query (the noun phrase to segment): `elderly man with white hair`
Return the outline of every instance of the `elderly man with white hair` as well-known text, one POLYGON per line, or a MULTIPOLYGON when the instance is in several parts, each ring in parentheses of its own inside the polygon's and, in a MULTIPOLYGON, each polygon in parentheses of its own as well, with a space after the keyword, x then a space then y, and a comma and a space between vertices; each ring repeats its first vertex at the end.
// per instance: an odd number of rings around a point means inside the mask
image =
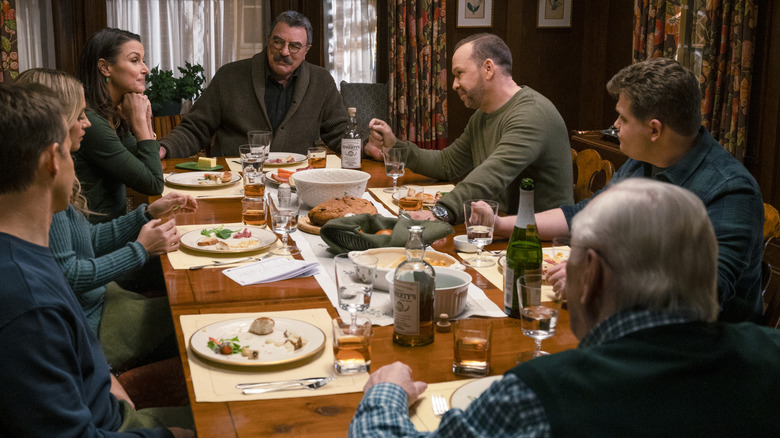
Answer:
POLYGON ((614 185, 588 204, 573 220, 570 258, 567 267, 567 296, 572 331, 581 341, 578 348, 528 361, 507 372, 464 411, 455 408, 444 414, 438 429, 430 434, 417 432, 409 419, 407 408, 426 388, 426 383, 413 381, 409 367, 397 361, 374 372, 364 388, 364 396, 350 427, 350 436, 613 436, 771 436, 780 431, 780 418, 775 413, 780 384, 780 332, 750 323, 729 324, 716 321, 719 309, 717 295, 718 245, 709 216, 701 200, 690 191, 668 183, 635 177, 614 185))

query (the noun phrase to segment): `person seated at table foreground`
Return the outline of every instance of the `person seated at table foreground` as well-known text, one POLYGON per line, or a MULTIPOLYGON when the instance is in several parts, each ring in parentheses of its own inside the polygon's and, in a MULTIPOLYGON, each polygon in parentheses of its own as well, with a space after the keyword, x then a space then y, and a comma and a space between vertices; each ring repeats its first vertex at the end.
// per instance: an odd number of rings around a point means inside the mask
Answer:
MULTIPOLYGON (((572 220, 571 255, 566 268, 569 282, 567 299, 572 332, 581 340, 577 348, 527 361, 508 371, 464 411, 453 408, 443 416, 438 429, 430 436, 601 436, 773 436, 780 428, 775 402, 780 391, 780 331, 750 323, 730 324, 715 322, 718 312, 716 281, 718 245, 706 209, 698 196, 680 187, 652 180, 630 179, 614 185, 592 201, 572 220)), ((364 387, 364 397, 350 426, 350 436, 421 436, 408 418, 408 408, 426 388, 426 383, 413 381, 410 368, 398 361, 373 373, 364 387)))
POLYGON ((335 82, 329 72, 323 68, 306 62, 305 57, 311 47, 313 35, 312 27, 308 18, 296 11, 285 11, 274 19, 265 49, 250 59, 236 61, 222 66, 179 125, 161 141, 160 158, 181 158, 196 154, 213 142, 211 156, 238 156, 238 146, 247 143, 247 131, 264 130, 273 132, 271 151, 306 154, 308 149, 319 139, 336 152, 340 152, 340 138, 347 128, 348 116, 335 82))
MULTIPOLYGON (((701 115, 699 83, 695 75, 676 61, 665 58, 655 58, 623 68, 609 82, 606 89, 618 100, 616 108, 619 115, 615 123, 620 141, 620 148, 629 158, 613 176, 611 184, 633 177, 650 178, 681 186, 694 192, 704 203, 712 221, 719 246, 718 286, 721 310, 720 319, 726 321, 760 320, 763 313, 763 301, 760 290, 762 249, 763 203, 759 187, 745 167, 719 144, 701 124, 701 115)), ((577 204, 565 206, 536 214, 536 222, 540 236, 544 240, 567 235, 572 218, 589 203, 588 199, 577 204)), ((510 236, 513 228, 515 216, 496 218, 496 235, 510 236)), ((562 276, 566 271, 551 269, 553 280, 562 276)), ((556 284, 558 290, 563 284, 556 284)))
POLYGON ((409 142, 399 141, 393 134, 388 124, 378 119, 372 119, 369 125, 371 134, 365 149, 366 154, 382 161, 382 149, 397 147, 409 150, 406 166, 414 172, 445 181, 452 181, 465 176, 454 189, 439 200, 433 210, 413 213, 415 219, 437 218, 454 224, 464 222, 463 202, 470 199, 494 199, 499 201, 502 212, 514 215, 517 211, 521 178, 533 178, 536 184, 535 211, 542 211, 573 202, 573 175, 569 137, 564 121, 552 103, 530 87, 517 85, 512 77, 512 54, 505 42, 495 35, 483 33, 464 38, 456 46, 452 61, 453 85, 467 108, 476 109, 461 136, 443 150, 424 150, 409 142))
POLYGON ((158 195, 163 192, 164 182, 161 163, 159 159, 159 144, 156 140, 151 121, 151 106, 145 92, 145 78, 149 71, 143 61, 144 48, 138 35, 120 29, 106 28, 93 35, 85 44, 80 58, 77 76, 83 84, 88 107, 86 115, 92 125, 86 131, 82 146, 74 156, 76 172, 91 210, 99 214, 90 215, 90 221, 94 223, 109 221, 126 213, 127 199, 126 186, 146 195, 158 195))
POLYGON ((0 296, 0 339, 5 346, 15 346, 0 357, 0 366, 5 376, 0 382, 1 431, 7 436, 90 437, 119 432, 114 436, 157 437, 195 437, 192 431, 169 426, 192 428, 192 418, 188 408, 155 408, 136 411, 127 395, 110 372, 100 346, 67 282, 48 248, 49 226, 53 214, 67 207, 75 178, 66 113, 51 91, 38 84, 21 85, 0 83, 0 159, 13 164, 0 175, 0 229, 0 277, 3 281, 0 296))
MULTIPOLYGON (((167 297, 149 298, 123 289, 112 280, 122 275, 139 269, 152 257, 178 249, 179 236, 174 219, 162 224, 159 218, 172 216, 174 207, 181 211, 194 211, 198 204, 192 197, 173 193, 148 205, 139 206, 135 211, 106 223, 93 225, 88 222, 89 209, 76 177, 71 197, 71 201, 66 210, 54 214, 49 234, 51 250, 83 308, 91 328, 100 340, 109 363, 114 370, 122 371, 160 359, 177 356, 178 350, 167 297)), ((69 115, 69 137, 71 141, 71 152, 78 151, 85 130, 90 124, 84 113, 85 102, 82 86, 75 77, 60 71, 45 69, 31 69, 22 73, 16 80, 19 84, 35 83, 46 86, 54 92, 69 115)))

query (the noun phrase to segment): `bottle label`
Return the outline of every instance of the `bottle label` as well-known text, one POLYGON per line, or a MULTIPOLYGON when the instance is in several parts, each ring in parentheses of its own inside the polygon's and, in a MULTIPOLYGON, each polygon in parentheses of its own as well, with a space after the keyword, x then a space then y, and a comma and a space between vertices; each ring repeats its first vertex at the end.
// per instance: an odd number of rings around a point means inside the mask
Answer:
POLYGON ((394 290, 394 331, 399 334, 406 335, 419 335, 420 319, 419 311, 420 307, 419 302, 420 296, 419 283, 402 281, 395 280, 393 288, 394 290))
POLYGON ((361 167, 361 163, 362 143, 361 139, 341 139, 341 152, 342 168, 356 169, 361 167))
POLYGON ((505 311, 511 311, 515 297, 515 280, 514 269, 505 264, 504 273, 504 303, 505 311))

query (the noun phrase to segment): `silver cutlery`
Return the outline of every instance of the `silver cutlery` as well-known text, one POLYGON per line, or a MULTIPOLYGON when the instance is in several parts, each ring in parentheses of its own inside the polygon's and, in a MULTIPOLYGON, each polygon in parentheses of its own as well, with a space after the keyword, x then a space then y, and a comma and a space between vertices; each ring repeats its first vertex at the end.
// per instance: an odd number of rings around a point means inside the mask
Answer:
POLYGON ((449 406, 447 401, 445 397, 441 395, 437 394, 433 394, 431 400, 434 414, 439 417, 445 414, 449 410, 449 406))
POLYGON ((326 385, 334 379, 334 376, 327 377, 313 378, 279 382, 270 382, 254 384, 241 384, 237 385, 237 388, 242 389, 242 393, 246 395, 255 394, 260 394, 277 390, 298 389, 316 389, 326 385))
POLYGON ((189 270, 197 270, 201 269, 205 267, 216 266, 227 264, 238 263, 238 262, 247 261, 251 260, 260 261, 269 256, 264 256, 256 258, 252 257, 246 257, 238 259, 221 261, 222 260, 216 260, 211 263, 200 265, 190 267, 189 270))

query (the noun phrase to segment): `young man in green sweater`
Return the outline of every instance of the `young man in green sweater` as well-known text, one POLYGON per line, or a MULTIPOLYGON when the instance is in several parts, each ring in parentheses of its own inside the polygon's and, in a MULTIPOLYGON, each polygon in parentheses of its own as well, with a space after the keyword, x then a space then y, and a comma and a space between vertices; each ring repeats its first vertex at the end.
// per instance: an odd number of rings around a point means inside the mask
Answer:
POLYGON ((437 218, 452 223, 463 223, 464 217, 463 202, 472 199, 491 199, 499 201, 502 212, 514 215, 517 211, 521 178, 533 178, 536 184, 535 211, 541 211, 573 202, 573 181, 570 145, 565 123, 553 104, 543 96, 529 87, 519 85, 512 79, 512 55, 506 43, 497 36, 490 34, 477 34, 457 43, 452 61, 453 85, 466 107, 477 110, 471 117, 463 134, 450 145, 441 151, 420 149, 411 142, 398 141, 386 122, 374 118, 369 125, 371 134, 364 153, 378 160, 382 160, 382 150, 396 147, 408 149, 407 167, 415 172, 445 181, 452 181, 465 176, 453 190, 440 199, 431 211, 417 212, 413 215, 417 219, 437 218))

